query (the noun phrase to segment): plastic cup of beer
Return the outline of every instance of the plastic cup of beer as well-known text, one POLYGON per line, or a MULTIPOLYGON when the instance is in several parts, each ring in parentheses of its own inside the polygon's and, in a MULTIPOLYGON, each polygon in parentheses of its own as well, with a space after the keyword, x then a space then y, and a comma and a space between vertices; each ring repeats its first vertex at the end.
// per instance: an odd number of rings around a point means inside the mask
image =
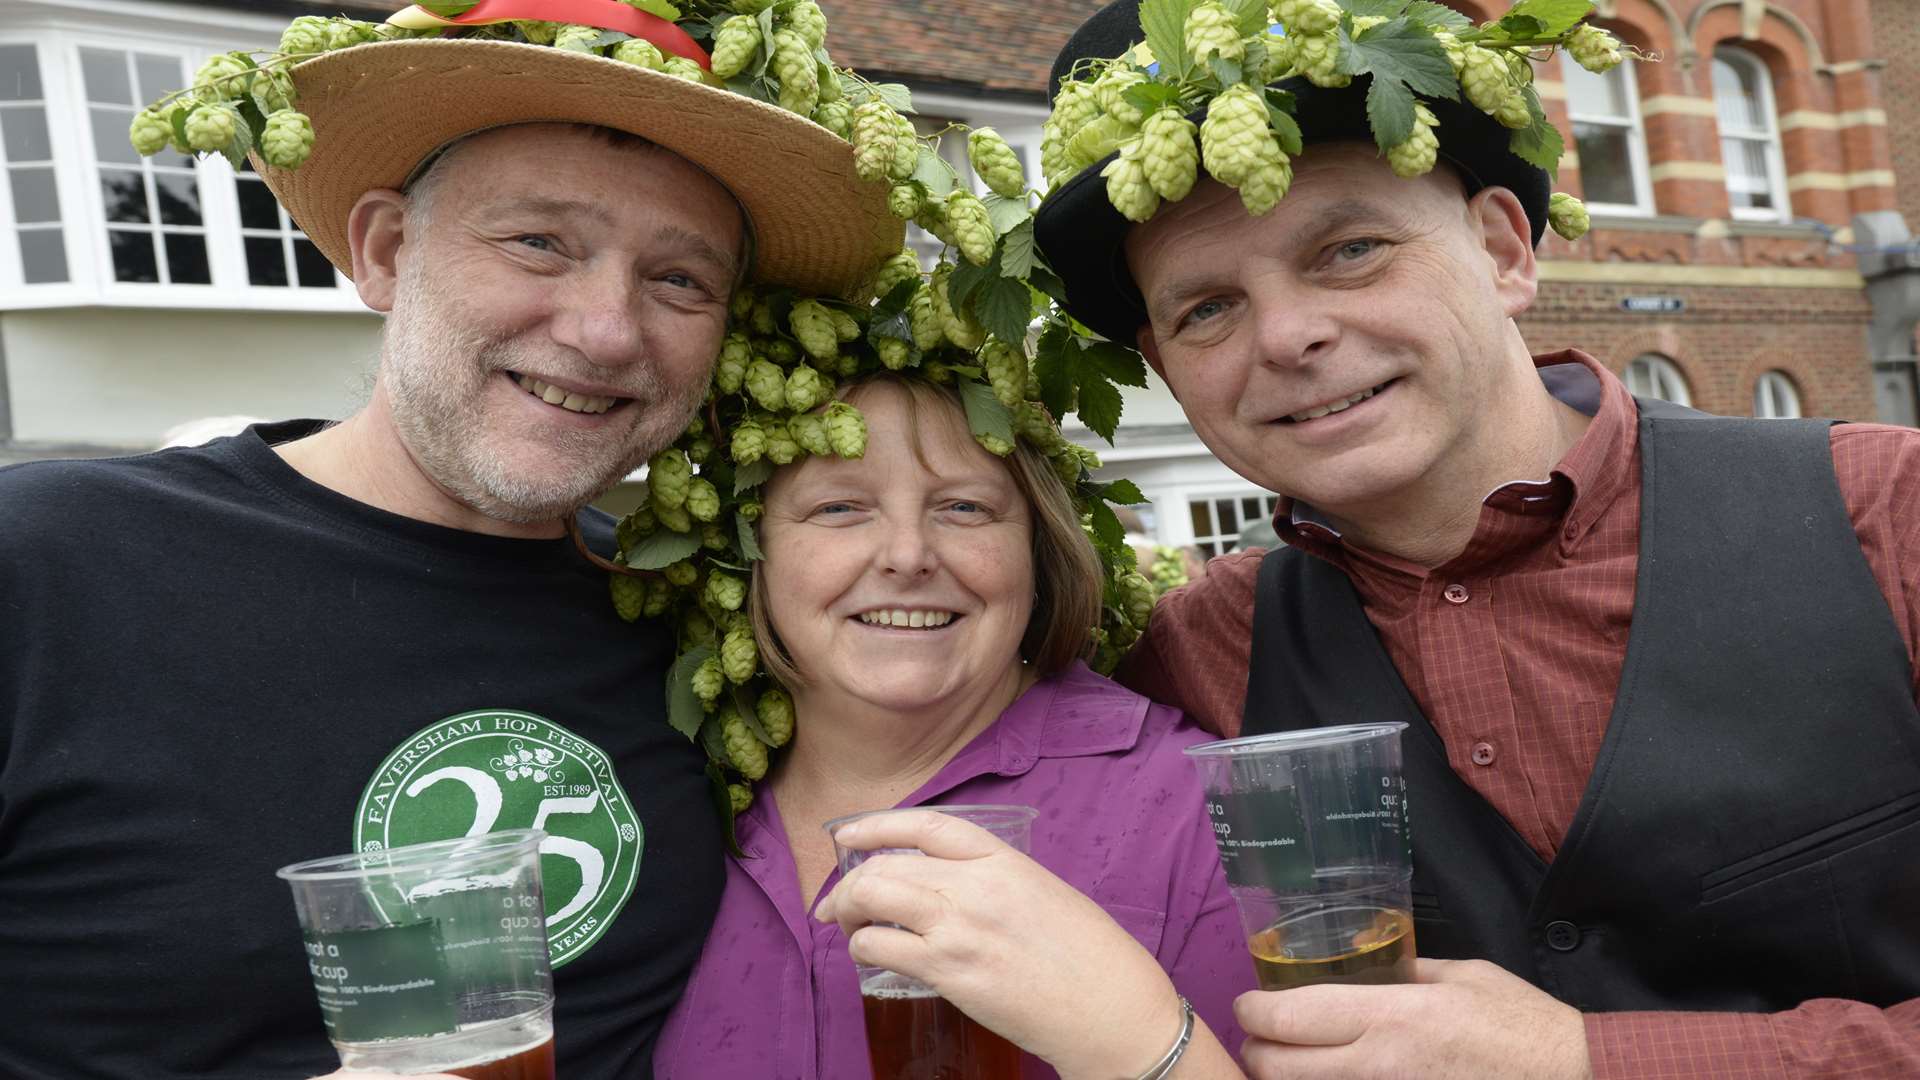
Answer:
POLYGON ((1406 724, 1397 722, 1308 729, 1195 745, 1185 751, 1201 772, 1221 860, 1245 930, 1261 987, 1270 991, 1324 983, 1379 984, 1412 982, 1415 950, 1410 887, 1412 866, 1399 736, 1406 724))
MULTIPOLYGON (((1015 1045, 975 1022, 922 981, 881 968, 857 964, 873 1080, 1020 1080, 1021 1052, 1015 1045)), ((829 821, 824 826, 831 836, 851 822, 881 815, 930 811, 957 817, 975 824, 1022 853, 1029 853, 1032 822, 1039 812, 1031 807, 1010 805, 964 805, 960 806, 929 806, 865 812, 829 821)), ((870 858, 883 854, 920 854, 912 849, 852 850, 836 842, 835 849, 842 877, 870 858)))
POLYGON ((481 835, 296 863, 277 872, 291 887, 324 1024, 344 1067, 407 1074, 444 1072, 476 1080, 554 1080, 552 1029, 553 994, 539 865, 542 830, 505 830, 481 835))

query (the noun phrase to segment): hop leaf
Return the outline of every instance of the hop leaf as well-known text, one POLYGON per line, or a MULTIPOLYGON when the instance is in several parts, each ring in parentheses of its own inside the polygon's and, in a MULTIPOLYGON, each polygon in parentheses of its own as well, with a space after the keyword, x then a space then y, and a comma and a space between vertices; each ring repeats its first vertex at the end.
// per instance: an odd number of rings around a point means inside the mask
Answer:
POLYGON ((1585 235, 1590 226, 1589 213, 1580 200, 1566 193, 1556 192, 1551 195, 1548 208, 1549 224, 1553 231, 1567 241, 1575 241, 1585 235))
POLYGON ((730 764, 743 776, 750 780, 759 780, 765 775, 768 765, 767 749, 750 730, 745 721, 730 705, 722 707, 721 741, 730 764))
POLYGON ((1178 201, 1189 193, 1196 180, 1199 155, 1196 139, 1197 126, 1172 107, 1157 111, 1147 118, 1142 128, 1140 160, 1144 177, 1155 194, 1170 201, 1178 201))
POLYGON ((1146 177, 1142 141, 1137 139, 1126 144, 1119 155, 1104 167, 1101 174, 1106 180, 1106 190, 1109 201, 1117 211, 1129 220, 1137 223, 1148 221, 1159 207, 1160 198, 1146 177))
POLYGON ((1587 23, 1583 23, 1567 37, 1566 48, 1580 66, 1593 73, 1603 74, 1618 66, 1623 60, 1620 44, 1612 34, 1605 30, 1587 23))
POLYGON ((185 126, 188 144, 195 151, 210 152, 222 150, 230 144, 241 121, 237 110, 226 104, 199 105, 186 117, 185 126))
POLYGON ((736 15, 722 23, 714 38, 711 62, 713 73, 723 79, 731 78, 743 71, 760 48, 762 37, 757 19, 751 16, 736 15))
MULTIPOLYGON (((633 38, 617 43, 608 55, 614 60, 634 66, 654 70, 661 70, 665 63, 665 57, 661 50, 651 42, 641 38, 633 38)), ((758 43, 756 26, 756 49, 758 43)))
POLYGON ((720 657, 723 670, 728 680, 736 684, 745 684, 752 679, 759 666, 758 652, 750 629, 740 628, 727 631, 722 643, 720 657))
POLYGON ((1258 92, 1243 84, 1232 87, 1214 99, 1200 128, 1201 151, 1207 170, 1215 179, 1230 186, 1239 186, 1252 171, 1268 159, 1267 146, 1277 147, 1269 126, 1266 102, 1258 92))
POLYGON ((717 703, 725 685, 725 679, 720 659, 716 657, 707 657, 695 670, 692 676, 692 688, 706 710, 712 710, 717 703))
POLYGON ((831 388, 826 378, 817 369, 802 363, 788 375, 785 384, 785 395, 788 409, 802 413, 807 412, 827 399, 831 392, 831 388))
POLYGON ((852 111, 852 141, 854 146, 856 174, 862 179, 872 181, 884 180, 888 177, 898 138, 898 129, 893 120, 894 112, 885 102, 875 98, 862 103, 852 111))
POLYGON ((974 171, 991 190, 1004 198, 1018 199, 1023 197, 1026 187, 1024 170, 1016 153, 996 131, 988 126, 971 131, 968 137, 969 162, 974 171))
POLYGON ((146 109, 136 114, 129 128, 129 141, 136 152, 143 156, 151 156, 158 153, 169 145, 172 134, 171 124, 167 118, 154 110, 146 109))
POLYGON ((841 458, 854 459, 863 457, 867 446, 867 431, 863 416, 856 408, 844 402, 836 401, 829 405, 825 414, 829 441, 834 453, 841 458))
POLYGON ((974 265, 985 266, 992 260, 996 237, 989 213, 984 204, 970 192, 957 189, 948 195, 945 204, 945 215, 962 255, 974 265))
POLYGON ((1404 178, 1418 177, 1430 171, 1436 162, 1439 143, 1433 129, 1438 126, 1438 120, 1425 104, 1418 103, 1414 105, 1415 120, 1412 132, 1406 140, 1387 151, 1387 161, 1396 174, 1404 178))
POLYGON ((779 104, 788 110, 809 117, 818 103, 818 70, 810 45, 801 34, 791 29, 782 29, 775 32, 769 68, 779 81, 779 104))
POLYGON ((645 584, 640 578, 620 573, 610 573, 608 577, 612 602, 618 616, 626 622, 636 621, 642 614, 645 602, 645 584))
POLYGON ((290 109, 284 109, 268 115, 258 146, 262 157, 271 166, 286 169, 298 168, 310 155, 315 136, 310 119, 303 113, 290 109))
MULTIPOLYGON (((833 321, 827 308, 817 300, 808 299, 796 302, 791 309, 789 324, 795 337, 809 354, 821 360, 837 356, 839 339, 833 321)), ((795 409, 804 411, 805 406, 795 405, 795 409)))
POLYGON ((1184 41, 1187 52, 1200 67, 1205 68, 1213 56, 1237 63, 1244 58, 1244 45, 1239 32, 1237 16, 1216 0, 1204 0, 1189 11, 1184 28, 1184 41))
POLYGON ((742 578, 721 570, 715 570, 710 573, 705 586, 704 594, 707 601, 716 607, 729 611, 738 611, 746 598, 747 584, 742 578))
POLYGON ((777 748, 785 745, 791 740, 795 725, 795 711, 792 699, 785 691, 776 688, 767 690, 755 703, 755 712, 762 728, 772 745, 777 748))

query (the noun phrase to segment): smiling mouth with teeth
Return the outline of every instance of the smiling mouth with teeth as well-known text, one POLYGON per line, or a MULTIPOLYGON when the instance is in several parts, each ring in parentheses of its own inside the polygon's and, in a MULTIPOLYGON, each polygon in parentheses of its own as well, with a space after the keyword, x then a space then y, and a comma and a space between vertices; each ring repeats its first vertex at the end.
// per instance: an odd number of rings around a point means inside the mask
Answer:
POLYGON ((622 400, 618 398, 578 394, 550 384, 529 375, 513 373, 512 377, 523 390, 547 403, 573 412, 591 414, 602 414, 608 411, 622 400))
POLYGON ((1319 406, 1285 417, 1283 422, 1302 423, 1332 414, 1341 412, 1368 399, 1383 390, 1389 384, 1383 383, 1360 392, 1347 398, 1327 405, 1319 406))
POLYGON ((858 617, 865 624, 897 628, 936 629, 949 625, 957 616, 952 612, 944 611, 897 609, 882 609, 860 613, 858 617))

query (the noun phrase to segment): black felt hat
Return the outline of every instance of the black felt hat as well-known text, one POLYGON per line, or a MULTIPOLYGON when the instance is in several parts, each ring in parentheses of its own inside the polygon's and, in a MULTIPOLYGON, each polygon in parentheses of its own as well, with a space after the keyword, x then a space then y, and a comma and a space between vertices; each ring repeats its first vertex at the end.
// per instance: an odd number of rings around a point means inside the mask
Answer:
MULTIPOLYGON (((1115 154, 1082 170, 1051 193, 1036 213, 1036 241, 1048 263, 1066 284, 1068 312, 1100 334, 1130 347, 1147 316, 1143 300, 1124 261, 1123 241, 1132 224, 1110 205, 1101 171, 1115 154)), ((1469 195, 1489 185, 1509 188, 1525 208, 1536 246, 1544 233, 1551 190, 1548 173, 1513 154, 1508 148, 1511 132, 1470 104, 1422 98, 1438 120, 1439 155, 1459 172, 1469 195)), ((1365 107, 1370 76, 1360 76, 1344 89, 1321 88, 1299 76, 1273 84, 1295 95, 1295 117, 1308 144, 1343 139, 1374 141, 1365 107)), ((1061 78, 1080 60, 1116 58, 1144 39, 1139 20, 1139 0, 1114 0, 1086 21, 1071 37, 1055 61, 1049 81, 1049 98, 1058 94, 1061 78)), ((1189 116, 1196 122, 1204 118, 1204 109, 1189 116)))

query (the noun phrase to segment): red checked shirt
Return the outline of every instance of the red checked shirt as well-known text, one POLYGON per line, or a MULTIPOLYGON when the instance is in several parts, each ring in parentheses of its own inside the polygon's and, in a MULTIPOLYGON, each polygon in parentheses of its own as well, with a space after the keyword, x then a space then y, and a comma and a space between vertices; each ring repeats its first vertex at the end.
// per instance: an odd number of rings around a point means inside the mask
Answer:
MULTIPOLYGON (((1497 809, 1544 859, 1553 859, 1574 817, 1604 735, 1627 648, 1634 597, 1641 487, 1636 405, 1622 382, 1585 353, 1571 350, 1534 358, 1555 395, 1594 417, 1590 427, 1547 478, 1512 482, 1488 494, 1466 550, 1434 569, 1346 544, 1307 506, 1283 499, 1276 527, 1286 542, 1335 565, 1349 576, 1399 673, 1446 745, 1452 769, 1497 809)), ((1883 1009, 1859 1002, 1822 999, 1776 1014, 1653 1012, 1588 1014, 1585 1028, 1596 1080, 1741 1077, 1920 1077, 1920 998, 1883 1009)), ((1238 552, 1212 561, 1203 580, 1167 596, 1120 673, 1121 681, 1153 699, 1182 708, 1205 728, 1230 737, 1239 731, 1245 698, 1259 552, 1238 552)), ((1838 482, 1865 556, 1907 644, 1920 694, 1920 430, 1855 423, 1834 427, 1831 442, 1838 482)))

